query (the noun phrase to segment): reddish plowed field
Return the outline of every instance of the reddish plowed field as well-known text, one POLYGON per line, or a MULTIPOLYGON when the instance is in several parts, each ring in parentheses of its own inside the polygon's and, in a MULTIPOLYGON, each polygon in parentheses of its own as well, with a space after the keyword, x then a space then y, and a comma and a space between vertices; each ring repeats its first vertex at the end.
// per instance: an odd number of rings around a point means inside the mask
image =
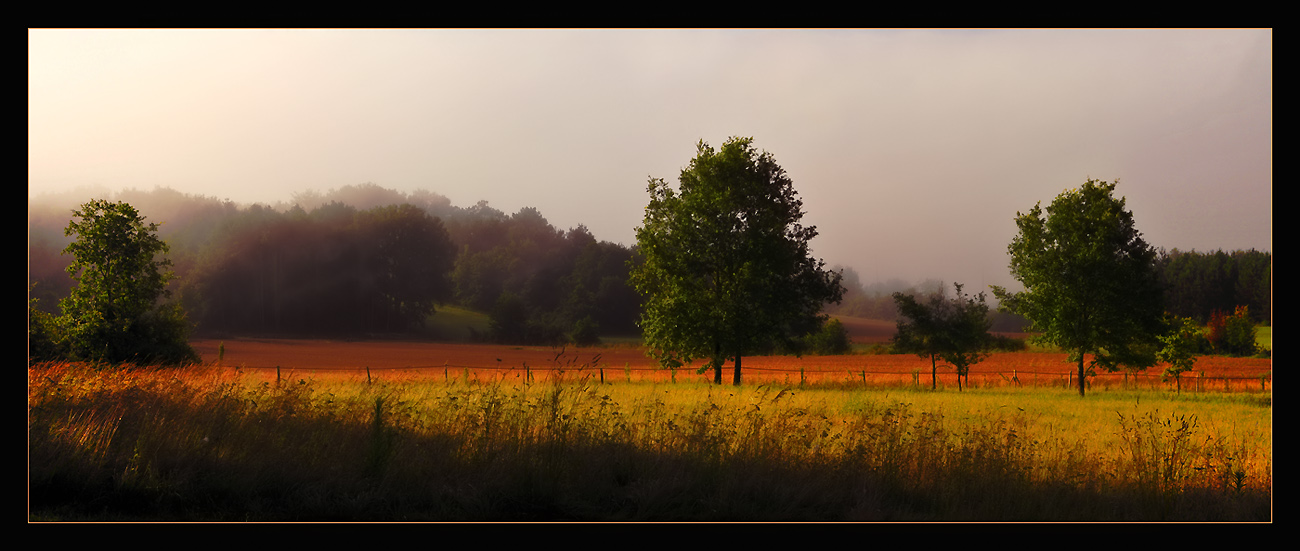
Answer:
MULTIPOLYGON (((462 376, 467 372, 480 379, 521 377, 525 364, 536 379, 560 367, 569 375, 577 373, 597 376, 601 367, 607 380, 668 380, 672 375, 645 356, 641 348, 627 347, 565 348, 529 347, 494 345, 382 341, 354 342, 321 340, 225 339, 224 365, 299 373, 336 370, 379 373, 396 370, 442 377, 462 376)), ((742 358, 744 380, 750 382, 869 382, 876 384, 930 384, 930 362, 913 355, 849 355, 841 356, 759 356, 742 358)), ((1064 353, 996 353, 972 368, 970 382, 976 386, 1069 386, 1076 366, 1067 362, 1064 353)), ((1271 389, 1271 359, 1201 357, 1193 373, 1184 375, 1183 384, 1187 389, 1201 371, 1201 388, 1212 390, 1250 390, 1271 389)), ((1104 374, 1092 380, 1092 385, 1113 386, 1136 383, 1144 387, 1166 387, 1160 380, 1161 367, 1136 375, 1104 374)), ((216 362, 219 340, 198 340, 193 343, 206 362, 216 362)), ((956 386, 953 369, 940 364, 938 371, 940 385, 956 386)), ((710 377, 685 368, 677 371, 676 378, 683 381, 710 377)), ((724 368, 724 382, 731 382, 731 363, 724 368)))

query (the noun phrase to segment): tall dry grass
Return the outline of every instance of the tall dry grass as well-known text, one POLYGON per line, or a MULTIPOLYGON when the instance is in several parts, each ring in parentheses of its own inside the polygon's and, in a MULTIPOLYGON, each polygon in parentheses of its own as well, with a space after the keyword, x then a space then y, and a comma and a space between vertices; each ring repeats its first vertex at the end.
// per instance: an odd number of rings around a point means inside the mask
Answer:
POLYGON ((1267 521, 1271 519, 1271 405, 1253 401, 1175 399, 1162 392, 1083 400, 1065 393, 981 391, 953 393, 827 387, 719 387, 695 384, 600 384, 589 377, 533 384, 434 378, 288 375, 281 380, 216 368, 102 370, 63 363, 29 368, 29 500, 32 520, 437 521, 477 520, 1054 521, 1267 521))

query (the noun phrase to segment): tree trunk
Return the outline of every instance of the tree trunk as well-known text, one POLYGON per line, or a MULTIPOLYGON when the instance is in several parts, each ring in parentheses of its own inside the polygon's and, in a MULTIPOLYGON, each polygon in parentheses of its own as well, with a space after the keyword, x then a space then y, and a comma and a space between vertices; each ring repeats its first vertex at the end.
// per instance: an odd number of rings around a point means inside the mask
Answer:
POLYGON ((741 386, 741 355, 737 354, 735 357, 734 373, 733 384, 735 386, 741 386))
POLYGON ((934 354, 931 354, 932 366, 932 390, 937 390, 937 366, 934 354))
POLYGON ((722 367, 723 359, 720 352, 720 346, 715 343, 714 355, 711 360, 714 367, 714 382, 717 386, 722 384, 722 367))
POLYGON ((1081 351, 1079 356, 1078 365, 1078 390, 1081 397, 1085 395, 1085 373, 1083 352, 1081 351))

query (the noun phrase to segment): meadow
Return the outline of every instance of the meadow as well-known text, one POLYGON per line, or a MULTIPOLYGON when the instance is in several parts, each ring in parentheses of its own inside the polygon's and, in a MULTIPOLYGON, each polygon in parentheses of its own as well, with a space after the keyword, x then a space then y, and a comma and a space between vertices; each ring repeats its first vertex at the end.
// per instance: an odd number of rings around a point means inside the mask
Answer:
POLYGON ((674 380, 660 371, 633 376, 631 368, 590 369, 636 348, 583 349, 561 353, 517 347, 479 348, 478 356, 508 366, 501 369, 442 368, 260 368, 234 362, 251 343, 235 342, 219 363, 180 369, 99 369, 73 363, 29 367, 29 519, 36 521, 1192 521, 1267 522, 1272 520, 1272 390, 1175 392, 1168 387, 1106 386, 1082 399, 1068 386, 996 384, 934 390, 907 377, 896 384, 863 384, 848 373, 804 382, 757 375, 742 387, 707 385, 692 371, 674 380), (552 355, 552 369, 521 369, 525 360, 504 353, 552 355))

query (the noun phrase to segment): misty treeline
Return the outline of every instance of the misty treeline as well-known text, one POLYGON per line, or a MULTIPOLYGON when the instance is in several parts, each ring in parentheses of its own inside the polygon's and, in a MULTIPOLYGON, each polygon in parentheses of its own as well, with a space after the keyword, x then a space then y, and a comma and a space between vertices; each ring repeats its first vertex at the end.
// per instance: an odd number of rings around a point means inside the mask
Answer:
MULTIPOLYGON (((298 193, 290 204, 240 206, 229 201, 159 188, 152 191, 126 190, 113 198, 133 205, 151 221, 162 221, 158 235, 169 243, 176 276, 172 289, 186 310, 197 335, 249 334, 295 336, 341 336, 403 334, 418 330, 440 304, 457 304, 492 315, 491 333, 481 338, 515 342, 593 341, 598 334, 633 334, 641 300, 627 284, 631 248, 597 240, 583 227, 557 231, 534 207, 508 215, 481 202, 466 208, 452 206, 447 198, 425 190, 408 194, 367 184, 323 192, 298 193)), ((69 259, 60 254, 71 238, 62 235, 75 206, 89 197, 49 198, 29 206, 29 278, 39 308, 52 312, 73 285, 65 270, 69 259)))
MULTIPOLYGON (((634 335, 642 298, 628 285, 629 261, 636 256, 633 248, 596 240, 583 225, 564 231, 556 229, 533 207, 508 215, 482 201, 470 207, 454 207, 448 198, 426 190, 404 193, 369 183, 323 192, 300 192, 289 203, 248 205, 162 188, 120 191, 111 198, 132 204, 150 221, 163 222, 158 233, 168 244, 177 279, 170 284, 200 336, 235 334, 306 336, 400 334, 414 332, 439 304, 452 304, 492 315, 492 324, 484 339, 513 342, 594 341, 597 335, 634 335)), ((1245 305, 1256 322, 1268 323, 1271 318, 1271 254, 1257 250, 1207 253, 1161 249, 1157 263, 1169 312, 1205 323, 1214 311, 1230 313, 1245 305)), ((74 209, 88 200, 110 194, 83 190, 29 202, 29 284, 38 308, 56 314, 59 300, 69 295, 74 282, 65 271, 71 260, 60 253, 73 238, 63 235, 74 209)), ((896 321, 899 315, 891 293, 929 294, 946 285, 936 279, 913 284, 894 279, 866 285, 852 268, 836 267, 843 272, 844 301, 826 306, 827 314, 896 321)), ((1026 321, 1017 316, 994 311, 992 331, 1019 332, 1026 321)))
MULTIPOLYGON (((892 321, 900 321, 897 301, 892 297, 895 292, 918 296, 923 295, 943 294, 949 285, 937 279, 927 279, 915 284, 895 278, 864 285, 855 269, 836 265, 835 269, 843 273, 842 284, 846 289, 841 304, 827 304, 824 311, 829 314, 892 321)), ((991 325, 990 330, 996 332, 1021 332, 1028 322, 1023 317, 993 309, 989 314, 991 325)))

